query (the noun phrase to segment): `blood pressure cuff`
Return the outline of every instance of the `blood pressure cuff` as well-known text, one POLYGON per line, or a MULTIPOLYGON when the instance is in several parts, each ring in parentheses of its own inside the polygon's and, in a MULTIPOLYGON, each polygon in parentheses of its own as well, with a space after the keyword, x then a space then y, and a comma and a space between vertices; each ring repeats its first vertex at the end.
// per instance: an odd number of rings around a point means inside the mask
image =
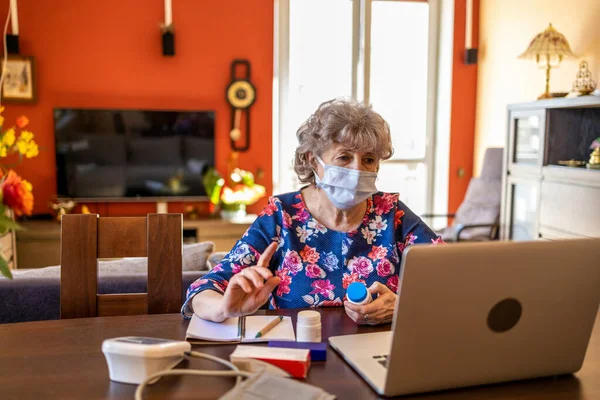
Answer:
POLYGON ((296 380, 275 375, 263 372, 254 375, 232 389, 220 398, 220 400, 279 400, 283 399, 290 400, 332 400, 336 397, 315 386, 300 382, 296 380))

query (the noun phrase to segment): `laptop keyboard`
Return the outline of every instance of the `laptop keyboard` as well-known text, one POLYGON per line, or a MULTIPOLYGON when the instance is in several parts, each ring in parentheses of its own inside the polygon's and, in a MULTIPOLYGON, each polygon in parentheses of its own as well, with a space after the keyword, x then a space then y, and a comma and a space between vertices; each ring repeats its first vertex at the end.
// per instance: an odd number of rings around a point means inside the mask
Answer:
POLYGON ((386 354, 384 355, 376 355, 372 357, 385 368, 387 368, 387 363, 388 355, 386 354))

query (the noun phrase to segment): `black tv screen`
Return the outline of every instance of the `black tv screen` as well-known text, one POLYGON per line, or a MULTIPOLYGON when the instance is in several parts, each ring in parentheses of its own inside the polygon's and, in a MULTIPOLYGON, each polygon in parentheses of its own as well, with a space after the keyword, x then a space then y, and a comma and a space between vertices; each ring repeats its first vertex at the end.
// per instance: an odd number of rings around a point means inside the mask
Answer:
POLYGON ((61 108, 54 110, 54 122, 56 145, 57 187, 59 197, 97 199, 197 197, 206 196, 201 177, 214 163, 214 111, 106 110, 61 108))

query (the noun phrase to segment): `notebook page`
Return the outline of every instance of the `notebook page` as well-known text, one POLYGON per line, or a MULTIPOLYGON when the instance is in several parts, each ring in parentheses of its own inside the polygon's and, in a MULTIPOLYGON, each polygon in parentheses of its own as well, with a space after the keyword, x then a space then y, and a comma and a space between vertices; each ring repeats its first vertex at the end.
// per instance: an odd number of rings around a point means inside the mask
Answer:
POLYGON ((272 340, 287 341, 294 341, 296 340, 291 318, 289 317, 284 317, 283 320, 263 336, 259 338, 255 338, 256 334, 273 320, 279 318, 276 316, 247 316, 245 319, 245 334, 243 339, 242 337, 242 342, 246 343, 255 342, 264 342, 272 340))
POLYGON ((239 341, 240 338, 238 330, 239 318, 230 318, 220 323, 208 321, 200 318, 195 314, 193 314, 186 333, 186 339, 190 338, 213 341, 225 341, 229 342, 234 341, 239 341))

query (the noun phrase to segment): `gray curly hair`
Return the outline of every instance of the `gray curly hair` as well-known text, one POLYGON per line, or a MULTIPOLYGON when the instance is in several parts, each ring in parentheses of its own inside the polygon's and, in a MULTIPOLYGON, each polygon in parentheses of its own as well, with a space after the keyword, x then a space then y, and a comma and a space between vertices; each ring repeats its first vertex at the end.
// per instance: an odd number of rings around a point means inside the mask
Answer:
POLYGON ((351 151, 364 151, 372 152, 380 160, 386 160, 392 157, 393 150, 389 124, 368 105, 351 100, 343 99, 335 99, 322 103, 314 113, 301 125, 296 134, 299 143, 296 149, 293 164, 295 171, 301 183, 315 183, 314 167, 306 156, 310 153, 320 156, 331 147, 337 144, 342 144, 351 151))

